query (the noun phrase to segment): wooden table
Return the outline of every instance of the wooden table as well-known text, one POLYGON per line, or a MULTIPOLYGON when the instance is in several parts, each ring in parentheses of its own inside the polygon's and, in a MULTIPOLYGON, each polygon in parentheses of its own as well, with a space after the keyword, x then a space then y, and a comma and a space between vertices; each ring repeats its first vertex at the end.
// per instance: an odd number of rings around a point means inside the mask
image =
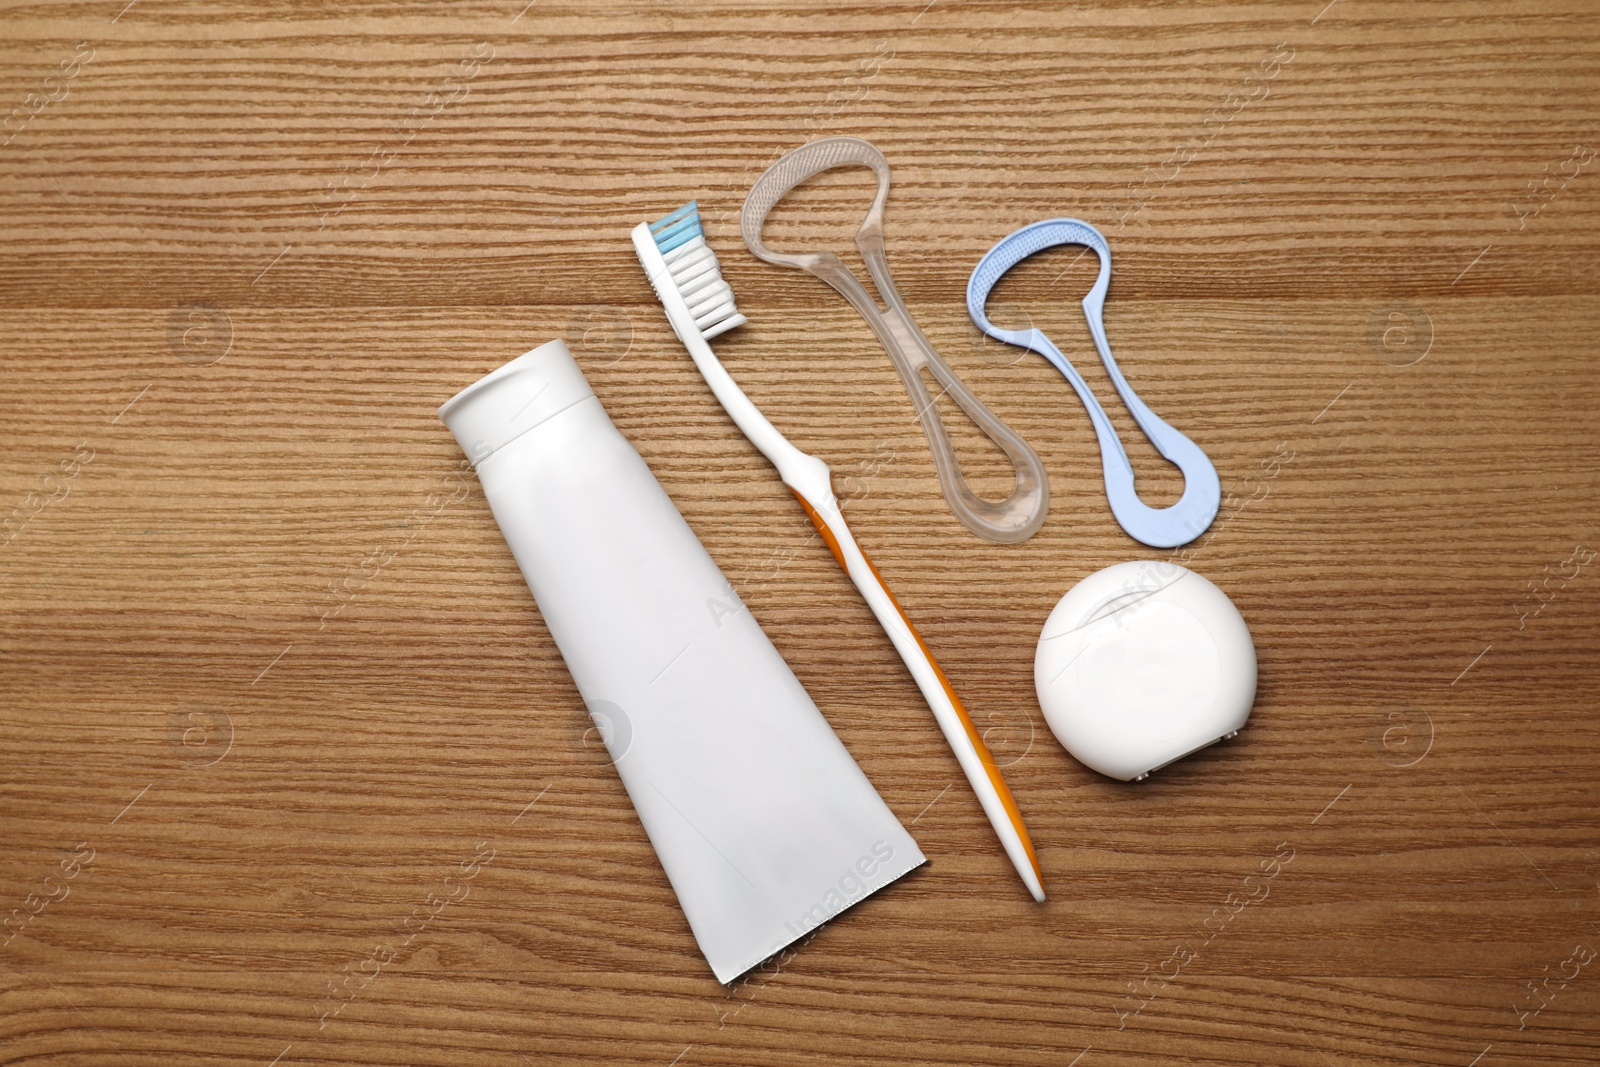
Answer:
MULTIPOLYGON (((0 868, 0 1063, 113 1065, 514 1064, 1475 1065, 1600 1062, 1599 432, 1593 346, 1600 324, 1600 13, 1578 0, 1162 4, 909 1, 865 5, 503 2, 420 5, 113 1, 11 5, 0 46, 3 370, 0 868), (932 863, 823 929, 784 967, 724 988, 714 981, 483 500, 434 408, 481 374, 555 335, 569 340, 600 395, 932 863), (1229 495, 1189 564, 1230 593, 1255 634, 1262 677, 1252 721, 1238 737, 1130 787, 1077 765, 1046 730, 1031 684, 1034 641, 1055 600, 1095 568, 1149 555, 1113 523, 1082 405, 1048 364, 980 339, 962 305, 967 272, 991 243, 1022 223, 1063 214, 1095 221, 1117 250, 1107 327, 1125 371, 1151 406, 1209 451, 1229 495), (981 542, 951 518, 906 396, 864 323, 815 278, 759 263, 741 246, 736 211, 761 168, 784 149, 833 132, 871 138, 890 158, 889 257, 916 318, 972 387, 1038 448, 1053 478, 1051 521, 1020 546, 981 542), (839 472, 857 532, 986 729, 1032 828, 1052 898, 1028 900, 891 646, 763 459, 738 435, 667 330, 626 232, 695 196, 750 324, 717 343, 727 366, 777 424, 839 472), (445 876, 467 864, 472 892, 435 913, 445 876)), ((1151 502, 1174 500, 1182 485, 1116 405, 1076 308, 1094 261, 1063 248, 1018 268, 994 299, 1059 340, 1112 409, 1151 502)), ((845 247, 871 187, 861 170, 815 181, 774 217, 773 245, 845 247)), ((1000 454, 968 427, 957 443, 984 491, 1005 490, 1000 454)))

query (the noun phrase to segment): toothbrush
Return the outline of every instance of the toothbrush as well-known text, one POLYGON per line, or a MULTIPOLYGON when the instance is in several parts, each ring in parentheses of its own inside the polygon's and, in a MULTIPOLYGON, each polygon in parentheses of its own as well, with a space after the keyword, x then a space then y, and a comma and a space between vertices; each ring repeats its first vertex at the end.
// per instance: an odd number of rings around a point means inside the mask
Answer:
POLYGON ((736 308, 731 287, 722 279, 716 257, 705 241, 695 200, 653 223, 640 223, 631 233, 636 252, 674 330, 724 409, 748 439, 772 462, 840 564, 866 600, 918 685, 1016 870, 1036 902, 1046 900, 1038 859, 1015 801, 981 735, 936 660, 847 526, 832 488, 831 472, 826 463, 794 446, 759 411, 715 357, 707 341, 748 321, 736 308))

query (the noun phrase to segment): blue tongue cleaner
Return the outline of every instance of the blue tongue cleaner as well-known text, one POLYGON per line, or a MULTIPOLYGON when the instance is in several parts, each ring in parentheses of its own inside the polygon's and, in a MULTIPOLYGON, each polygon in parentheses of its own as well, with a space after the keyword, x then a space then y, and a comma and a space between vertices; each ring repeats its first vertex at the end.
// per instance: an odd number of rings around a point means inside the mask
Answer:
POLYGON ((1024 227, 1003 238, 978 262, 968 282, 967 299, 969 313, 980 330, 997 340, 1031 350, 1047 358, 1068 380, 1086 407, 1099 440, 1108 501, 1119 524, 1131 537, 1154 548, 1173 548, 1190 542, 1207 529, 1217 514, 1221 498, 1219 477, 1209 458, 1192 440, 1163 421, 1139 398, 1118 367, 1104 332, 1103 309, 1111 274, 1110 248, 1104 236, 1093 226, 1080 220, 1063 218, 1041 221, 1024 227), (1044 333, 1037 329, 1008 330, 997 327, 986 317, 985 306, 991 290, 1011 268, 1040 251, 1066 244, 1084 245, 1096 253, 1101 264, 1097 280, 1082 302, 1089 328, 1108 375, 1124 403, 1151 444, 1183 473, 1186 487, 1178 502, 1166 508, 1150 508, 1137 495, 1132 467, 1111 422, 1081 375, 1044 333))

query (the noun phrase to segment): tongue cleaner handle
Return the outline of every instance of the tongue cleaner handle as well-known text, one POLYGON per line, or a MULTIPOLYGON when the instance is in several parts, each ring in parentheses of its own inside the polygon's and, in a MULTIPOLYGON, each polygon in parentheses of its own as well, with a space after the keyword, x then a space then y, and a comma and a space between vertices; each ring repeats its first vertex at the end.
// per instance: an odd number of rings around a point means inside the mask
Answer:
POLYGON ((855 137, 832 137, 808 143, 784 155, 756 180, 741 212, 741 232, 752 254, 767 262, 804 269, 839 291, 868 323, 888 353, 914 405, 931 450, 941 488, 954 515, 975 534, 1000 543, 1020 542, 1042 526, 1048 509, 1048 479, 1040 459, 1024 439, 992 413, 943 360, 913 321, 888 271, 881 222, 889 186, 889 164, 876 146, 855 137), (772 251, 760 236, 768 213, 790 190, 819 173, 845 165, 861 165, 873 170, 879 180, 876 196, 854 239, 879 293, 888 306, 885 311, 837 255, 829 251, 789 254, 772 251), (964 476, 945 427, 920 371, 925 367, 966 414, 1005 453, 1013 466, 1015 483, 1010 497, 994 502, 975 494, 964 476))
POLYGON ((1104 329, 1103 310, 1111 275, 1110 247, 1103 235, 1088 223, 1073 219, 1052 219, 1025 226, 999 241, 979 262, 968 281, 967 300, 970 317, 983 332, 1003 342, 1027 348, 1045 357, 1065 376, 1087 408, 1099 440, 1108 499, 1115 518, 1129 535, 1151 547, 1170 548, 1189 543, 1209 526, 1217 514, 1221 496, 1218 474, 1208 457, 1192 440, 1163 421, 1140 399, 1117 366, 1104 329), (1144 434, 1164 457, 1178 466, 1185 479, 1184 493, 1174 505, 1159 509, 1146 506, 1136 493, 1133 469, 1108 417, 1080 374, 1043 332, 1037 329, 1005 330, 988 321, 984 308, 990 292, 1007 271, 1036 252, 1065 244, 1079 244, 1095 251, 1101 265, 1096 281, 1082 303, 1093 339, 1113 385, 1144 434))

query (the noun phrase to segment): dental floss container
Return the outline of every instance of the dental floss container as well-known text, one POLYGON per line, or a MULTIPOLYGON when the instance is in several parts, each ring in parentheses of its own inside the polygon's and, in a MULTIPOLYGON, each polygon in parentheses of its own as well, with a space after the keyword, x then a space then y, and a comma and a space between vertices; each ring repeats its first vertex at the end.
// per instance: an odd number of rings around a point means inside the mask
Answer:
POLYGON ((1256 693, 1257 667, 1254 645, 1243 617, 1225 593, 1206 578, 1175 563, 1148 560, 1119 563, 1086 576, 1062 597, 1045 623, 1036 651, 1035 680, 1039 702, 1053 734, 1075 758, 1097 772, 1122 781, 1136 781, 1215 742, 1233 737, 1246 722, 1256 693))

